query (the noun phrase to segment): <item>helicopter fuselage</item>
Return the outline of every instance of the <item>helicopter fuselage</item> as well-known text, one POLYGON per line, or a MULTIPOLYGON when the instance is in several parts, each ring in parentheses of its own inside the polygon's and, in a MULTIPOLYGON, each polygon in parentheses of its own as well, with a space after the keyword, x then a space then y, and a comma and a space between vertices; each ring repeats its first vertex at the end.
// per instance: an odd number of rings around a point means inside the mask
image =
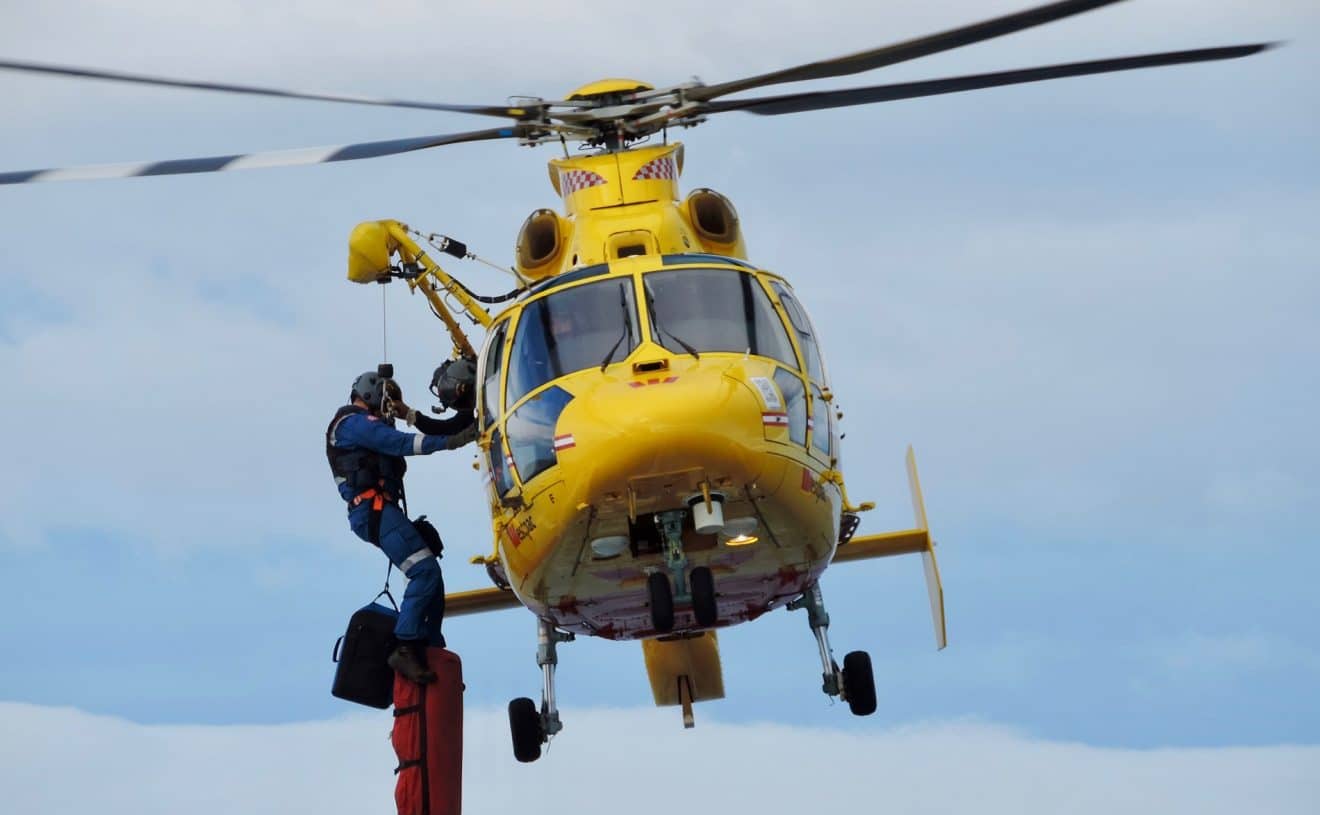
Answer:
MULTIPOLYGON (((518 331, 514 318, 537 320, 540 310, 527 314, 534 299, 498 319, 480 369, 495 375, 483 382, 483 458, 498 554, 512 589, 529 609, 567 630, 616 640, 658 635, 648 614, 647 574, 673 570, 675 554, 663 535, 661 515, 682 512, 682 561, 677 577, 674 633, 703 629, 685 603, 684 571, 706 565, 718 581, 718 627, 747 621, 796 597, 828 565, 838 538, 841 507, 837 442, 828 391, 803 374, 804 367, 745 351, 674 351, 661 345, 666 327, 681 337, 691 320, 657 328, 659 313, 685 307, 667 302, 638 312, 640 335, 627 357, 549 380, 527 395, 518 395, 519 356, 540 325, 518 331), (740 534, 698 531, 691 507, 717 501, 726 526, 740 534), (502 383, 508 407, 502 412, 487 394, 502 383)), ((613 262, 603 274, 577 286, 618 287, 644 301, 650 276, 743 277, 766 305, 782 281, 763 272, 691 258, 666 266, 653 257, 613 262)))

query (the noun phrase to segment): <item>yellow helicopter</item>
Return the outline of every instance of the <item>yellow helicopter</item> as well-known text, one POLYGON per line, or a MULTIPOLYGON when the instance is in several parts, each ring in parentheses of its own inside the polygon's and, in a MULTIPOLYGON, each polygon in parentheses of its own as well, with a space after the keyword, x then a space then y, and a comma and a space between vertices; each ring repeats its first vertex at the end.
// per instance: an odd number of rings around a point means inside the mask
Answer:
POLYGON ((879 86, 746 98, 724 97, 772 85, 855 74, 1005 35, 1118 2, 1114 0, 1065 0, 897 44, 718 84, 688 83, 658 88, 636 80, 606 79, 581 87, 562 100, 526 99, 500 106, 462 105, 317 94, 1 60, 0 68, 206 90, 465 113, 511 119, 513 123, 478 131, 321 148, 146 163, 0 173, 0 184, 192 173, 361 159, 471 141, 515 138, 521 145, 563 144, 565 157, 549 161, 549 180, 565 209, 532 212, 517 236, 514 291, 504 298, 480 298, 444 270, 422 247, 470 258, 464 245, 391 220, 360 223, 351 234, 348 278, 361 284, 399 279, 423 295, 454 339, 455 356, 475 364, 482 469, 492 524, 493 550, 473 561, 485 567, 494 586, 447 596, 449 616, 525 606, 539 619, 538 664, 544 673, 541 703, 517 698, 508 707, 515 757, 531 762, 562 727, 554 693, 559 644, 580 635, 641 642, 655 704, 681 706, 685 726, 693 726, 693 703, 725 695, 716 632, 781 607, 804 610, 818 645, 825 694, 843 699, 858 716, 875 712, 876 696, 869 655, 855 650, 837 664, 829 642, 820 576, 831 563, 912 553, 923 557, 937 647, 946 645, 942 591, 912 450, 906 460, 915 519, 912 529, 858 536, 859 514, 874 505, 849 501, 841 466, 840 414, 812 323, 785 277, 750 262, 740 222, 731 201, 708 188, 680 194, 685 147, 667 139, 670 128, 691 128, 724 111, 779 115, 1100 73, 1244 57, 1271 46, 1256 44, 1161 53, 879 86), (464 314, 486 332, 479 353, 465 334, 455 314, 464 314), (494 315, 483 306, 494 300, 508 304, 494 315), (572 156, 569 141, 582 143, 588 152, 572 156))

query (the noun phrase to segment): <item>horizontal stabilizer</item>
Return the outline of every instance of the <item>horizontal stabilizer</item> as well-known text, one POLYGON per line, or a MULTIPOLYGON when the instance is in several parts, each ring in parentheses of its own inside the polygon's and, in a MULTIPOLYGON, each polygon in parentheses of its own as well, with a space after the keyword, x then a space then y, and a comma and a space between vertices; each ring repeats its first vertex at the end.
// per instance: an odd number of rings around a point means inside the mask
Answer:
POLYGON ((937 648, 942 649, 947 645, 943 592, 934 550, 934 542, 931 538, 913 451, 909 446, 907 453, 907 468, 916 529, 857 536, 837 548, 831 563, 886 557, 907 554, 921 554, 922 558, 937 648))
POLYGON ((523 607, 522 604, 512 590, 493 587, 446 594, 445 600, 445 616, 450 617, 523 607))

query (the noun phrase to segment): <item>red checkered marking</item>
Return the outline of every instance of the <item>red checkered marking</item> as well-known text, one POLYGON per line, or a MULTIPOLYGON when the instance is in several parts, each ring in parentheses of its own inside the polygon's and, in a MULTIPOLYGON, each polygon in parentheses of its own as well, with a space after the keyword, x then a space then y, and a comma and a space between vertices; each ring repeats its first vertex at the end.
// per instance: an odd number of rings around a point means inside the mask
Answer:
POLYGON ((583 189, 606 184, 607 180, 599 174, 589 170, 561 170, 560 175, 560 185, 562 194, 566 196, 583 189))
POLYGON ((675 180, 678 176, 676 164, 672 156, 667 155, 653 160, 642 166, 633 177, 633 180, 675 180))

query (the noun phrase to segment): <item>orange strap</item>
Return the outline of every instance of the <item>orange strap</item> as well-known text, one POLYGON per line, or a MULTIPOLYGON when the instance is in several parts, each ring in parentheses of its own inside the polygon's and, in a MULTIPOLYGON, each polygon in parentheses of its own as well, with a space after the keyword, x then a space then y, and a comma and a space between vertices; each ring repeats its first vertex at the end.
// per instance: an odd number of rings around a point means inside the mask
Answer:
POLYGON ((372 510, 378 512, 382 510, 385 502, 388 497, 384 492, 374 488, 370 488, 354 497, 350 502, 350 507, 356 507, 368 499, 372 499, 372 510))

